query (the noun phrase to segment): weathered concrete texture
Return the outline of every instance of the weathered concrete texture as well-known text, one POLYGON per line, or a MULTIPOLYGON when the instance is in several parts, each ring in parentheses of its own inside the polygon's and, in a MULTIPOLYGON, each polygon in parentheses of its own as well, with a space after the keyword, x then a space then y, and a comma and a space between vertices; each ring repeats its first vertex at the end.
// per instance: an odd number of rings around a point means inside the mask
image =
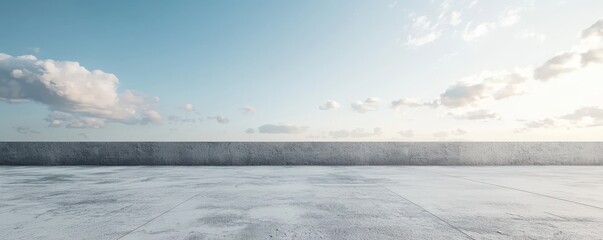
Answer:
POLYGON ((0 165, 603 165, 603 142, 0 142, 0 165))
POLYGON ((603 166, 535 166, 459 167, 359 166, 336 167, 326 166, 183 167, 175 166, 154 167, 144 166, 114 167, 29 167, 1 166, 0 171, 0 239, 42 239, 47 240, 62 239, 276 239, 603 239, 603 166))

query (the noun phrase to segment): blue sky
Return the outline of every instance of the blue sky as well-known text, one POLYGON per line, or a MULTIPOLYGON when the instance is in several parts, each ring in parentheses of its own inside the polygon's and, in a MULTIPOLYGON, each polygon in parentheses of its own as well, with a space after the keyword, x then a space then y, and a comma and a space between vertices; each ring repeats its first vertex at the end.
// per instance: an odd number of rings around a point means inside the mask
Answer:
POLYGON ((387 141, 574 141, 603 140, 603 99, 601 95, 603 72, 603 2, 594 0, 556 1, 313 1, 26 1, 1 2, 0 28, 4 33, 0 40, 0 140, 63 140, 91 141, 118 140, 179 141, 353 141, 364 140, 387 141))

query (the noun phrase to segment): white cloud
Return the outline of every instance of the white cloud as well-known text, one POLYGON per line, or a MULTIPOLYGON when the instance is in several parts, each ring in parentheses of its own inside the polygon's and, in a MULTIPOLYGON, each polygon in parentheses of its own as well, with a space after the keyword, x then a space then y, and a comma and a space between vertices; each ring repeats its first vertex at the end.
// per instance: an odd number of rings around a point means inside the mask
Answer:
POLYGON ((470 81, 462 81, 455 84, 448 88, 445 92, 441 94, 437 102, 446 107, 453 108, 468 106, 472 106, 485 99, 501 100, 511 97, 525 94, 523 88, 525 83, 534 79, 544 81, 555 78, 562 74, 572 72, 590 64, 603 62, 603 20, 599 20, 590 27, 582 32, 580 43, 572 48, 573 50, 556 55, 537 68, 533 69, 531 67, 509 71, 490 72, 486 71, 476 75, 466 78, 470 81))
POLYGON ((441 31, 433 31, 424 35, 418 36, 412 36, 410 35, 408 36, 406 44, 412 46, 422 46, 426 44, 430 43, 436 40, 442 35, 441 31))
POLYGON ((469 84, 460 82, 448 88, 445 92, 440 95, 440 103, 447 107, 453 108, 466 106, 471 105, 478 101, 487 97, 486 92, 487 89, 484 83, 474 84, 469 84))
POLYGON ((305 132, 308 128, 307 126, 303 126, 288 124, 266 124, 264 125, 263 125, 258 128, 258 132, 264 134, 299 134, 305 132))
POLYGON ((423 105, 419 100, 407 98, 400 98, 402 99, 395 100, 391 102, 391 107, 393 108, 397 108, 405 106, 412 107, 418 107, 423 105))
POLYGON ((470 42, 470 41, 474 41, 484 36, 495 29, 509 27, 515 25, 521 18, 519 14, 520 9, 512 9, 507 11, 502 15, 501 15, 497 21, 493 22, 485 22, 478 24, 473 27, 473 22, 468 22, 463 32, 462 36, 463 40, 470 42))
POLYGON ((419 107, 425 105, 416 99, 404 98, 400 98, 402 99, 395 100, 391 102, 391 107, 395 109, 398 109, 404 107, 419 107))
POLYGON ((558 125, 557 121, 555 119, 549 118, 545 118, 547 119, 544 119, 533 121, 526 122, 524 125, 526 127, 523 129, 518 130, 521 131, 526 131, 530 129, 541 128, 548 128, 557 127, 558 125))
POLYGON ((195 110, 194 109, 193 104, 189 103, 188 104, 184 104, 186 105, 184 106, 186 110, 191 111, 195 110))
POLYGON ((511 97, 525 94, 520 84, 509 84, 504 87, 496 91, 493 95, 494 99, 499 100, 511 97))
POLYGON ((81 117, 83 118, 78 119, 75 121, 70 122, 65 125, 69 128, 99 128, 104 126, 106 121, 104 119, 85 117, 81 117))
POLYGON ((374 128, 372 132, 365 131, 363 128, 358 128, 350 131, 346 130, 333 131, 329 132, 329 135, 334 138, 366 138, 381 135, 382 133, 381 129, 379 128, 374 128))
POLYGON ((494 112, 485 109, 481 109, 479 110, 471 111, 460 114, 456 114, 450 113, 448 114, 458 119, 475 120, 480 120, 497 118, 500 116, 494 112))
POLYGON ((456 26, 462 22, 461 16, 463 15, 461 13, 457 11, 453 11, 451 14, 450 19, 450 23, 452 26, 456 26))
POLYGON ((467 134, 468 133, 464 130, 459 128, 451 131, 440 131, 433 134, 433 137, 440 138, 446 138, 450 135, 453 135, 458 136, 467 134))
MULTIPOLYGON (((418 15, 414 13, 409 14, 410 22, 405 28, 406 30, 406 40, 405 45, 407 46, 416 47, 425 45, 433 42, 441 38, 444 34, 455 33, 457 28, 463 21, 463 14, 460 9, 468 9, 471 7, 470 3, 446 0, 440 3, 439 7, 432 17, 425 15, 418 15)), ((510 20, 510 18, 504 20, 510 20)))
MULTIPOLYGON (((76 127, 87 126, 86 122, 94 120, 94 127, 102 126, 106 122, 117 122, 129 124, 144 124, 161 122, 161 116, 144 97, 129 90, 119 93, 117 90, 119 83, 118 79, 115 75, 98 70, 89 71, 77 62, 68 61, 38 60, 35 56, 29 55, 15 57, 0 53, 0 99, 9 102, 16 102, 35 101, 46 105, 50 111, 70 114, 70 122, 67 126, 76 127)), ((51 123, 55 114, 51 114, 49 118, 51 123)))
POLYGON ((591 63, 602 63, 603 61, 603 48, 598 48, 600 49, 593 49, 585 52, 581 54, 581 62, 583 66, 586 66, 591 63))
POLYGON ((52 111, 45 120, 48 122, 51 127, 56 127, 79 128, 103 128, 106 124, 107 120, 103 118, 89 117, 80 116, 80 117, 74 115, 70 113, 58 111, 52 111))
POLYGON ((492 96, 496 100, 500 100, 515 96, 526 94, 523 89, 525 83, 530 79, 531 69, 525 68, 527 69, 516 69, 512 71, 488 72, 482 73, 482 82, 488 86, 490 92, 487 94, 492 96))
POLYGON ((538 120, 525 122, 523 128, 518 129, 514 132, 519 133, 528 131, 532 129, 547 128, 559 128, 563 127, 568 129, 574 127, 582 128, 587 127, 598 127, 603 126, 603 108, 599 107, 592 106, 588 107, 583 107, 576 110, 573 113, 564 115, 559 117, 551 117, 538 120))
POLYGON ((20 69, 13 69, 11 73, 11 76, 14 78, 18 79, 23 77, 23 71, 20 69))
POLYGON ((581 36, 583 39, 592 38, 594 37, 599 38, 603 37, 603 19, 600 19, 588 28, 582 31, 581 36))
POLYGON ((416 101, 410 101, 405 98, 392 102, 392 107, 397 108, 403 106, 415 107, 420 106, 444 106, 450 108, 457 108, 476 105, 480 102, 487 99, 500 100, 515 96, 527 94, 524 90, 526 83, 535 80, 546 81, 557 77, 562 74, 572 72, 590 65, 595 64, 603 63, 603 20, 598 20, 597 22, 582 32, 580 42, 568 51, 558 54, 536 68, 530 66, 523 68, 517 68, 511 71, 486 71, 466 78, 454 84, 444 91, 436 100, 429 103, 420 103, 416 101))
POLYGON ((529 75, 532 74, 531 69, 516 69, 512 71, 485 71, 481 73, 467 77, 451 86, 442 93, 437 100, 429 102, 422 102, 418 100, 409 98, 403 98, 391 102, 391 107, 397 109, 404 107, 433 107, 444 106, 450 108, 457 108, 477 105, 481 100, 489 99, 500 100, 514 96, 524 94, 523 86, 529 79, 529 75))
POLYGON ((556 77, 561 74, 570 72, 574 71, 580 67, 581 62, 580 55, 574 52, 567 52, 558 55, 550 59, 543 64, 539 67, 535 69, 534 74, 534 78, 536 79, 545 81, 556 77))
POLYGON ((515 39, 533 39, 539 42, 543 42, 548 38, 543 34, 538 33, 531 31, 526 30, 521 33, 515 35, 515 39))
POLYGON ((439 23, 433 23, 428 17, 423 15, 411 18, 412 23, 408 27, 410 32, 407 36, 406 46, 422 46, 426 44, 430 43, 438 39, 442 34, 442 30, 439 23))
MULTIPOLYGON (((152 110, 147 110, 146 112, 145 110, 146 119, 142 121, 146 121, 153 123, 158 123, 162 121, 162 117, 160 113, 158 111, 152 110)), ((144 123, 146 122, 142 122, 144 123)))
POLYGON ((407 36, 406 46, 422 46, 426 44, 430 43, 440 38, 442 34, 442 30, 439 21, 435 23, 430 20, 429 17, 423 15, 411 18, 411 23, 408 27, 410 32, 407 36))
POLYGON ((319 109, 322 110, 334 110, 340 108, 340 104, 337 102, 333 100, 329 100, 323 105, 319 106, 319 109))
POLYGON ((228 123, 231 121, 227 118, 222 116, 217 115, 219 116, 209 117, 207 118, 210 119, 216 120, 219 123, 224 124, 228 123))
POLYGON ((573 113, 560 117, 563 119, 571 121, 575 126, 582 127, 590 127, 603 126, 603 109, 598 107, 584 107, 577 110, 573 113))
POLYGON ((534 78, 540 80, 545 81, 556 77, 562 74, 572 72, 577 70, 592 63, 603 63, 603 19, 596 22, 588 28, 582 31, 580 42, 570 50, 559 54, 548 60, 534 71, 534 78))
POLYGON ((531 73, 531 69, 517 69, 512 71, 485 71, 479 74, 468 77, 464 81, 458 82, 448 88, 445 92, 440 95, 438 102, 442 105, 451 108, 455 108, 475 105, 482 100, 489 99, 500 100, 511 97, 524 94, 523 86, 529 79, 531 73))
POLYGON ((512 9, 510 10, 506 11, 504 15, 500 17, 498 22, 497 23, 498 26, 503 27, 509 27, 514 25, 519 22, 521 18, 519 14, 519 12, 522 10, 518 9, 512 9))
POLYGON ((256 131, 254 128, 250 128, 246 129, 245 133, 249 134, 253 134, 257 132, 256 131))
POLYGON ((432 23, 431 22, 428 18, 427 16, 420 16, 415 18, 411 21, 413 22, 411 26, 416 29, 429 29, 432 27, 432 23))
POLYGON ((400 135, 400 136, 409 138, 414 136, 414 131, 409 129, 410 130, 402 130, 397 133, 400 135))
POLYGON ((254 107, 248 106, 244 106, 246 107, 241 108, 241 111, 246 114, 251 114, 256 112, 256 109, 254 107))
POLYGON ((352 109, 359 113, 365 113, 370 111, 374 111, 378 110, 379 106, 379 98, 373 97, 369 98, 368 98, 363 101, 358 101, 351 104, 352 109))
POLYGON ((496 25, 492 23, 482 23, 477 25, 476 27, 472 28, 472 22, 468 22, 466 26, 464 31, 462 35, 463 40, 468 41, 473 41, 487 34, 490 30, 490 29, 495 28, 496 25))

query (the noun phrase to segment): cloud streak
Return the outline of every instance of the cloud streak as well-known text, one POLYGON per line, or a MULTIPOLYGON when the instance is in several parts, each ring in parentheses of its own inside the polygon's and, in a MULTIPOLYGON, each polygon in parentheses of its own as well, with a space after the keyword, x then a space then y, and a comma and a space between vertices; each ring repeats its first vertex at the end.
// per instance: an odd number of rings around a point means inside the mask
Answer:
POLYGON ((379 128, 374 128, 373 131, 366 131, 362 128, 356 128, 356 129, 348 131, 349 130, 345 130, 333 131, 329 132, 329 135, 334 138, 338 139, 339 138, 367 138, 380 135, 382 134, 382 130, 379 128))
POLYGON ((208 119, 217 120, 215 121, 221 124, 226 124, 230 122, 230 120, 226 117, 225 117, 218 115, 219 116, 209 117, 208 118, 208 119))
POLYGON ((433 134, 433 137, 440 138, 446 138, 451 135, 458 136, 467 134, 468 133, 464 130, 459 128, 451 131, 440 131, 433 134))
MULTIPOLYGON (((586 29, 582 31, 580 42, 576 45, 572 47, 572 50, 560 53, 552 57, 536 68, 530 67, 520 68, 510 71, 486 71, 466 78, 451 85, 435 100, 431 102, 420 102, 406 98, 395 101, 391 103, 392 108, 429 106, 436 107, 458 108, 472 106, 476 106, 482 101, 490 99, 493 100, 501 100, 526 94, 524 87, 526 83, 533 81, 547 81, 558 77, 563 74, 572 72, 585 67, 591 64, 599 63, 603 63, 603 18, 586 29)), ((497 24, 508 25, 515 21, 511 14, 502 20, 497 24)))
POLYGON ((567 120, 571 121, 574 125, 584 127, 592 127, 603 126, 603 109, 599 107, 583 107, 570 114, 561 117, 561 119, 567 120))
POLYGON ((580 128, 589 127, 598 127, 603 126, 603 108, 599 107, 591 106, 589 107, 584 107, 580 108, 569 114, 564 115, 559 117, 551 117, 543 119, 532 121, 525 122, 522 128, 516 130, 516 132, 524 132, 528 131, 532 129, 549 128, 554 128, 567 127, 565 128, 576 127, 580 128))
POLYGON ((454 117, 458 119, 475 120, 479 120, 494 119, 500 117, 496 113, 485 109, 482 109, 478 110, 466 112, 462 114, 455 114, 451 113, 447 114, 454 117))
POLYGON ((13 128, 19 133, 25 135, 35 134, 38 135, 42 133, 38 131, 37 131, 25 126, 18 126, 13 128))
POLYGON ((258 133, 265 134, 299 134, 305 132, 308 128, 307 126, 303 126, 290 124, 267 124, 260 126, 258 129, 258 133))
POLYGON ((246 107, 242 107, 241 110, 244 114, 252 114, 256 112, 256 109, 254 107, 248 106, 244 106, 246 107))
POLYGON ((360 113, 364 113, 378 110, 379 106, 379 103, 380 99, 375 97, 370 97, 372 98, 368 98, 363 101, 357 101, 351 104, 352 109, 357 112, 360 113))
POLYGON ((515 25, 521 18, 519 14, 520 9, 512 9, 507 11, 501 16, 500 16, 498 20, 493 22, 484 22, 480 24, 473 26, 473 22, 468 22, 462 35, 463 40, 470 42, 478 39, 486 35, 490 32, 496 29, 500 28, 509 27, 515 25))
POLYGON ((558 54, 547 61, 534 70, 534 79, 545 81, 549 80, 563 74, 575 71, 592 63, 603 63, 603 19, 600 19, 588 28, 582 31, 581 36, 580 43, 572 48, 572 50, 558 54))

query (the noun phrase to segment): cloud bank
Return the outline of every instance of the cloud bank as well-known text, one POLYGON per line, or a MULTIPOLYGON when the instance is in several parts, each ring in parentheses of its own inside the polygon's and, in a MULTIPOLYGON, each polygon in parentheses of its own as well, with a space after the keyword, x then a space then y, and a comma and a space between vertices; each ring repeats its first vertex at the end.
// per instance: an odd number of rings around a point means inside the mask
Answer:
POLYGON ((575 125, 583 127, 590 127, 603 126, 603 109, 599 107, 583 107, 570 114, 560 117, 562 119, 571 121, 575 125))
MULTIPOLYGON (((482 100, 501 100, 525 94, 524 88, 525 84, 531 81, 547 81, 556 78, 563 74, 575 71, 594 63, 603 63, 603 18, 586 29, 582 31, 580 41, 568 51, 560 53, 547 60, 542 64, 536 68, 532 67, 517 68, 510 71, 505 70, 499 71, 484 71, 478 74, 462 79, 450 86, 435 100, 431 102, 420 102, 406 98, 394 101, 391 104, 392 108, 430 106, 434 107, 443 106, 449 108, 458 108, 470 106, 477 106, 482 100)), ((509 13, 496 23, 501 26, 510 24, 515 22, 513 13, 509 13)), ((475 116, 467 116, 467 118, 479 118, 477 112, 475 116)))
POLYGON ((115 75, 98 70, 90 71, 76 62, 70 61, 40 60, 31 55, 19 56, 14 57, 0 52, 0 100, 10 103, 37 102, 46 105, 51 112, 47 119, 50 125, 56 127, 64 126, 77 128, 94 127, 102 127, 108 122, 116 122, 128 124, 140 124, 159 123, 162 119, 161 114, 154 109, 152 100, 148 100, 143 96, 130 90, 118 92, 119 80, 115 75))
POLYGON ((570 50, 556 55, 534 70, 534 79, 546 81, 556 77, 562 74, 572 72, 593 63, 603 63, 603 19, 600 19, 588 28, 582 31, 581 36, 580 43, 575 46, 570 50))
POLYGON ((603 108, 599 107, 589 106, 591 107, 583 107, 576 110, 572 113, 568 114, 558 117, 551 117, 543 119, 528 122, 524 123, 523 127, 515 131, 518 132, 524 132, 528 131, 532 129, 551 128, 560 128, 562 127, 567 128, 576 127, 580 128, 591 127, 596 127, 603 126, 603 108))

